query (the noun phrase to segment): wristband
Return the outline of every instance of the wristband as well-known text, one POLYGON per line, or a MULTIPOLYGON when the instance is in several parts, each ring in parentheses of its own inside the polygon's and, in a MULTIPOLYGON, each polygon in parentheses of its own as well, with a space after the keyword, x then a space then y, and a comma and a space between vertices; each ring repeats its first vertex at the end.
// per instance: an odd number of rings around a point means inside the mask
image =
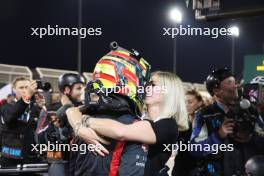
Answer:
POLYGON ((90 116, 89 115, 85 115, 82 120, 82 124, 86 127, 90 127, 90 116))

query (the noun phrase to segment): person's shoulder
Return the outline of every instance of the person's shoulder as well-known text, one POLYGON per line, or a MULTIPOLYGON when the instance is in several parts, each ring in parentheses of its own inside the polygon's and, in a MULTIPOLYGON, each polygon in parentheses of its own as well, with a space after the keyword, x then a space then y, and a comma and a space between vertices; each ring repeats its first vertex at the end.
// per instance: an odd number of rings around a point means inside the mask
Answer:
POLYGON ((167 126, 165 127, 172 126, 177 126, 176 120, 173 118, 163 118, 157 121, 156 122, 148 119, 144 119, 142 120, 147 121, 153 126, 158 127, 162 127, 167 126))
POLYGON ((119 121, 119 122, 127 124, 133 123, 141 120, 140 117, 136 116, 138 115, 130 114, 124 114, 120 116, 116 119, 119 121))
POLYGON ((1 109, 4 110, 10 108, 12 108, 14 105, 10 103, 6 103, 8 102, 4 103, 5 104, 1 105, 1 109))
POLYGON ((0 101, 0 107, 8 102, 7 101, 6 99, 5 99, 1 100, 0 101))
POLYGON ((165 118, 161 119, 158 121, 156 122, 165 123, 173 123, 174 124, 175 123, 176 125, 176 120, 175 119, 171 117, 172 118, 165 118))
POLYGON ((219 108, 217 106, 216 102, 213 103, 200 109, 197 113, 197 114, 203 115, 201 116, 205 116, 217 113, 219 112, 219 108))
POLYGON ((118 117, 121 118, 128 118, 139 119, 141 118, 136 115, 127 113, 125 114, 123 114, 118 117))
POLYGON ((171 141, 173 141, 177 139, 179 135, 178 126, 176 120, 177 119, 175 119, 171 117, 172 118, 166 118, 161 121, 162 122, 163 120, 163 126, 160 127, 167 129, 168 133, 168 134, 170 137, 171 141))
POLYGON ((57 111, 61 106, 62 108, 62 106, 61 102, 56 102, 54 103, 49 106, 48 107, 48 111, 57 111))
POLYGON ((164 118, 156 122, 156 124, 162 127, 169 129, 177 129, 177 123, 175 119, 173 118, 164 118))

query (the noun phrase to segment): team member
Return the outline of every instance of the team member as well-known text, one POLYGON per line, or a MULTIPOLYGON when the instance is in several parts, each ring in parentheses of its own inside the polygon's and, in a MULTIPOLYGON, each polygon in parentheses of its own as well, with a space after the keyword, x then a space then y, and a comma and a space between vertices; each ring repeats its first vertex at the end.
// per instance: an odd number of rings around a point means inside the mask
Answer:
POLYGON ((9 103, 2 107, 2 119, 1 117, 2 129, 1 131, 2 135, 2 146, 0 162, 1 166, 4 167, 16 166, 17 164, 30 163, 38 161, 37 155, 32 149, 31 144, 35 144, 34 137, 34 133, 35 127, 34 118, 31 114, 31 110, 33 105, 31 99, 37 90, 37 85, 36 81, 32 81, 27 78, 23 77, 16 78, 12 84, 13 90, 16 98, 14 103, 9 103))

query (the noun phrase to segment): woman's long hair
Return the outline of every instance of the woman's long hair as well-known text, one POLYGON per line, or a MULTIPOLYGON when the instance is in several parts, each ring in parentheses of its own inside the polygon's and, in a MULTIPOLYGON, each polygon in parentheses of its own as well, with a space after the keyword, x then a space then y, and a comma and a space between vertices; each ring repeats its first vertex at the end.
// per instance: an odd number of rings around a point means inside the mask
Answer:
POLYGON ((170 117, 174 118, 176 120, 178 127, 179 131, 184 131, 188 129, 189 128, 188 119, 188 115, 185 100, 185 93, 181 79, 176 75, 169 72, 157 71, 152 73, 152 75, 157 75, 157 80, 160 84, 160 85, 164 86, 165 90, 163 94, 163 104, 162 109, 161 116, 170 117))

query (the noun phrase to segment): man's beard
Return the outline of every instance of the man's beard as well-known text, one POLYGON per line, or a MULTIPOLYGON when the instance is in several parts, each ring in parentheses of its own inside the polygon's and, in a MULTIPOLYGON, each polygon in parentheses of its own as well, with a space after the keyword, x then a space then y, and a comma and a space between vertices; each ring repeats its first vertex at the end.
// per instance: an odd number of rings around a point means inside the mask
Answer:
POLYGON ((232 106, 235 105, 236 101, 237 101, 237 97, 223 97, 222 99, 224 104, 228 106, 232 106))
POLYGON ((228 105, 234 105, 238 99, 238 93, 236 90, 234 93, 234 90, 230 90, 228 91, 230 95, 231 96, 227 96, 223 98, 227 106, 228 105))

